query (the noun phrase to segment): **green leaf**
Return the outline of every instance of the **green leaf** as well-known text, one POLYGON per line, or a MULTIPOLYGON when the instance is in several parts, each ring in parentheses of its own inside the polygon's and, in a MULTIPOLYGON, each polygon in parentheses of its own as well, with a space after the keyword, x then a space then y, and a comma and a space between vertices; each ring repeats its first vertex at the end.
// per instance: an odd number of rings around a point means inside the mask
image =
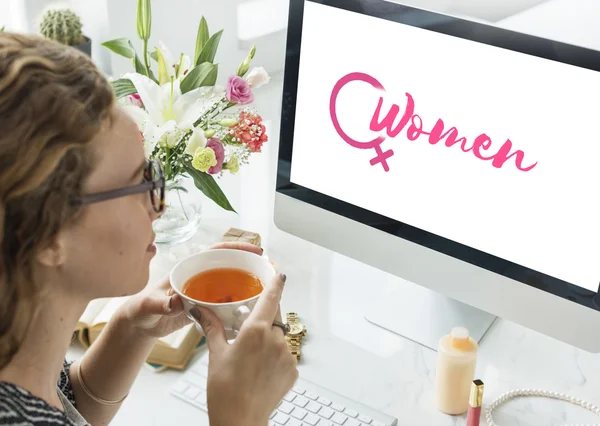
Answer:
POLYGON ((136 73, 148 76, 147 70, 146 68, 137 55, 134 56, 133 62, 135 69, 136 73))
POLYGON ((121 78, 112 82, 112 85, 117 99, 120 99, 126 96, 137 93, 137 91, 133 83, 128 79, 121 78))
POLYGON ((209 86, 207 87, 215 86, 217 80, 218 74, 218 64, 212 64, 213 68, 212 69, 208 75, 202 82, 199 87, 200 87, 209 86))
POLYGON ((206 62, 193 68, 181 82, 180 87, 182 93, 186 93, 197 88, 204 86, 214 86, 218 72, 218 64, 213 64, 206 62))
POLYGON ((127 58, 131 60, 134 66, 136 73, 144 75, 156 81, 156 79, 151 70, 148 74, 148 71, 137 54, 135 49, 132 43, 129 39, 125 38, 119 38, 102 43, 103 46, 109 49, 113 52, 119 55, 127 58))
POLYGON ((132 59, 135 69, 136 73, 144 75, 148 77, 157 83, 158 83, 158 81, 153 73, 151 69, 147 69, 142 61, 135 51, 133 45, 130 40, 129 43, 130 47, 134 52, 134 58, 132 59))
POLYGON ((188 174, 192 177, 197 188, 205 194, 205 195, 219 206, 225 210, 237 213, 233 208, 225 195, 214 179, 210 174, 201 172, 193 167, 189 160, 185 159, 182 163, 188 174))
POLYGON ((203 15, 201 19, 198 30, 196 44, 194 60, 194 64, 197 64, 198 58, 209 39, 209 32, 207 22, 203 15))
POLYGON ((205 62, 213 63, 218 47, 223 30, 221 30, 211 36, 204 46, 201 52, 196 59, 195 65, 199 65, 205 62))
POLYGON ((119 38, 102 43, 102 45, 117 54, 125 57, 129 59, 133 59, 136 55, 135 50, 129 39, 125 38, 119 38))

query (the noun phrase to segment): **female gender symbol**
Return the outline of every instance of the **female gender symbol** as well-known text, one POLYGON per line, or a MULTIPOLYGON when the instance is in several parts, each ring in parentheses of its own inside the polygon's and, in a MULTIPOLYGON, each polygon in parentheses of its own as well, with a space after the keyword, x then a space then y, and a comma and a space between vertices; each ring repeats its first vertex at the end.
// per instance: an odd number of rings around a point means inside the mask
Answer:
POLYGON ((346 75, 339 80, 334 87, 330 99, 330 113, 332 122, 338 134, 345 142, 353 147, 361 149, 374 149, 377 155, 369 161, 372 166, 381 163, 385 171, 389 172, 389 166, 386 160, 393 155, 393 150, 382 151, 381 145, 386 138, 385 136, 380 136, 370 141, 365 142, 357 141, 346 134, 342 129, 338 120, 336 110, 336 103, 339 92, 347 83, 354 81, 362 81, 370 84, 378 90, 385 91, 381 83, 370 75, 358 72, 354 72, 346 75))

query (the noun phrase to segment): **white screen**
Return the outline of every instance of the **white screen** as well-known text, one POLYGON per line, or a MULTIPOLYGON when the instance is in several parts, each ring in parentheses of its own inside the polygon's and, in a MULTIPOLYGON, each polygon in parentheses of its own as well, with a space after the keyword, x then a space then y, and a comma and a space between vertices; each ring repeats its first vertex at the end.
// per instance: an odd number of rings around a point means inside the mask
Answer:
POLYGON ((292 182, 457 242, 594 291, 600 281, 600 144, 596 125, 600 116, 600 73, 499 48, 306 1, 304 12, 291 176, 292 182), (381 121, 395 103, 401 108, 392 125, 397 126, 407 108, 407 92, 414 99, 414 114, 421 118, 423 132, 432 132, 441 117, 445 132, 454 126, 467 143, 445 146, 446 138, 432 145, 426 133, 413 140, 408 139, 410 120, 394 138, 384 130, 371 130, 370 124, 381 97, 381 121), (370 164, 377 155, 375 149, 360 149, 347 143, 336 129, 333 118, 339 119, 339 127, 354 140, 369 141, 382 135, 387 137, 380 145, 383 152, 393 149, 393 155, 386 159, 389 170, 385 171, 382 163, 370 164), (381 92, 365 81, 351 81, 339 88, 333 115, 329 104, 335 84, 350 73, 363 73, 377 80, 386 90, 381 92), (518 169, 515 155, 504 161, 478 159, 473 144, 478 139, 480 156, 501 158, 499 151, 508 138, 512 143, 511 153, 522 150, 521 169, 536 165, 526 172, 518 169), (490 137, 491 146, 479 137, 482 133, 490 137))

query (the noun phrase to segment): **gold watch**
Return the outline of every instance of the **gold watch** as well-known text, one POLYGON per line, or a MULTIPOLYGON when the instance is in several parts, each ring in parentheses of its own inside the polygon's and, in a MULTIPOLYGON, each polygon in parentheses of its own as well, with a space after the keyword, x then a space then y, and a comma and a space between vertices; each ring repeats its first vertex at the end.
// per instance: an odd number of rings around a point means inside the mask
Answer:
POLYGON ((300 348, 302 341, 303 337, 306 335, 307 331, 305 327, 298 319, 298 314, 291 312, 286 315, 287 324, 290 326, 290 331, 287 333, 286 338, 288 345, 291 354, 297 357, 298 360, 300 360, 301 354, 300 348))

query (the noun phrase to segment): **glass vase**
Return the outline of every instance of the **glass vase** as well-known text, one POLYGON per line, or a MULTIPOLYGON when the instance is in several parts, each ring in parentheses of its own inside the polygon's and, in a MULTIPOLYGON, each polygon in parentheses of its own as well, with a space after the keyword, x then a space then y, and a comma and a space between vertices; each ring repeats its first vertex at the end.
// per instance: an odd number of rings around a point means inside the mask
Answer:
POLYGON ((153 228, 156 234, 155 244, 169 245, 181 243, 190 239, 198 230, 200 224, 202 211, 201 196, 195 188, 189 189, 188 180, 179 177, 174 180, 166 182, 165 195, 166 209, 163 215, 153 223, 153 228))

